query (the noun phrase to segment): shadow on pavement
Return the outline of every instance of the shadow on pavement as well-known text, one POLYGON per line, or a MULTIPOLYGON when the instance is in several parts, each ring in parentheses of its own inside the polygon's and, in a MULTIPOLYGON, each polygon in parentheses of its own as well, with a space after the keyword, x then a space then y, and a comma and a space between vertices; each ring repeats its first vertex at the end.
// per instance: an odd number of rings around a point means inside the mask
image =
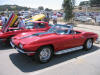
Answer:
POLYGON ((61 55, 55 56, 53 58, 49 63, 41 64, 35 62, 35 60, 33 60, 29 57, 28 56, 17 53, 12 54, 9 56, 13 64, 23 72, 32 72, 47 68, 48 67, 52 67, 50 66, 56 65, 60 63, 64 63, 63 62, 71 59, 76 58, 80 56, 85 55, 100 49, 99 47, 95 46, 94 46, 92 50, 86 51, 82 50, 78 51, 65 54, 61 55))

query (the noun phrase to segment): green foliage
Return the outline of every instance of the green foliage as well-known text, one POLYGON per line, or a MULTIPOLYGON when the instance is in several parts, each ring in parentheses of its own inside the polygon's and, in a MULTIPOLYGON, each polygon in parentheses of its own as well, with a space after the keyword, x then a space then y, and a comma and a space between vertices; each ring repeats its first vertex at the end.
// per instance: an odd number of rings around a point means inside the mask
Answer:
POLYGON ((87 6, 88 5, 89 6, 90 5, 90 1, 84 1, 80 2, 79 6, 87 6))
POLYGON ((16 5, 0 5, 0 11, 6 11, 4 10, 13 11, 17 11, 24 10, 28 10, 29 8, 16 5))
POLYGON ((67 21, 71 20, 73 16, 73 11, 74 7, 72 3, 72 0, 64 0, 63 3, 63 8, 65 15, 64 19, 67 21))
POLYGON ((100 0, 90 0, 90 5, 93 6, 100 7, 100 0))
POLYGON ((40 10, 44 10, 44 7, 43 6, 39 6, 38 9, 40 10))
POLYGON ((52 11, 52 9, 46 8, 45 7, 45 11, 52 11))

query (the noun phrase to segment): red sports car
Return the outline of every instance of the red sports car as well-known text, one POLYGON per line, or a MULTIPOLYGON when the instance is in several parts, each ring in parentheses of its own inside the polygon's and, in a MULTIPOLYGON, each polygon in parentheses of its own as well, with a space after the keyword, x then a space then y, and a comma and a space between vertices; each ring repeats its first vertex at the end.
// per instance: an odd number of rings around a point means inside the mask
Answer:
POLYGON ((93 43, 98 37, 98 35, 92 32, 87 32, 75 30, 72 29, 74 28, 70 25, 55 25, 51 27, 47 32, 35 33, 34 32, 22 33, 13 37, 10 43, 11 43, 12 47, 16 49, 18 52, 31 56, 29 55, 34 55, 36 60, 43 63, 47 62, 52 58, 53 54, 57 54, 57 55, 66 53, 82 49, 88 50, 92 48, 93 44, 93 43))
POLYGON ((7 29, 7 32, 2 32, 2 30, 0 30, 0 40, 5 41, 9 39, 13 36, 20 33, 25 32, 35 32, 46 31, 50 29, 50 27, 47 22, 40 21, 36 21, 34 22, 30 22, 26 23, 26 24, 25 28, 20 29, 18 28, 11 28, 11 27, 7 29))

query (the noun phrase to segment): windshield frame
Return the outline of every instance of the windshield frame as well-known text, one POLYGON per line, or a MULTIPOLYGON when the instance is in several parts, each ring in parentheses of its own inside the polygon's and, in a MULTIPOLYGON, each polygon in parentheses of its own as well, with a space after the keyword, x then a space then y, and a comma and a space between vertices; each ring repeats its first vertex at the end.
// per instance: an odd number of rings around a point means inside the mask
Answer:
POLYGON ((66 25, 59 24, 55 24, 57 25, 54 25, 47 31, 49 32, 58 34, 70 34, 71 30, 73 30, 73 26, 71 25, 64 24, 66 25), (66 33, 63 32, 63 29, 62 31, 63 33, 61 33, 55 30, 55 27, 57 26, 62 27, 66 27, 67 31, 66 33))
POLYGON ((37 23, 33 22, 28 22, 25 24, 25 28, 28 29, 34 29, 37 23), (27 25, 27 23, 32 23, 34 25, 27 25), (34 26, 31 28, 26 28, 30 26, 34 26))

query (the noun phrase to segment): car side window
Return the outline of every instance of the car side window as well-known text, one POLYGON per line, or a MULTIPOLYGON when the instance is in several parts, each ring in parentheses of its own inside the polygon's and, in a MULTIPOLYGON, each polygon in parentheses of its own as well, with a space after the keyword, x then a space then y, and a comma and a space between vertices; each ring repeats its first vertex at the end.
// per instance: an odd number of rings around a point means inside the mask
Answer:
POLYGON ((74 32, 72 29, 69 34, 73 34, 74 32))
POLYGON ((77 33, 73 30, 70 30, 69 34, 75 34, 77 33))
POLYGON ((71 30, 69 34, 80 34, 82 32, 76 32, 78 31, 71 30))
POLYGON ((38 23, 36 26, 36 28, 45 28, 46 26, 46 24, 44 23, 38 23))
POLYGON ((74 33, 78 34, 82 33, 77 31, 74 33))

